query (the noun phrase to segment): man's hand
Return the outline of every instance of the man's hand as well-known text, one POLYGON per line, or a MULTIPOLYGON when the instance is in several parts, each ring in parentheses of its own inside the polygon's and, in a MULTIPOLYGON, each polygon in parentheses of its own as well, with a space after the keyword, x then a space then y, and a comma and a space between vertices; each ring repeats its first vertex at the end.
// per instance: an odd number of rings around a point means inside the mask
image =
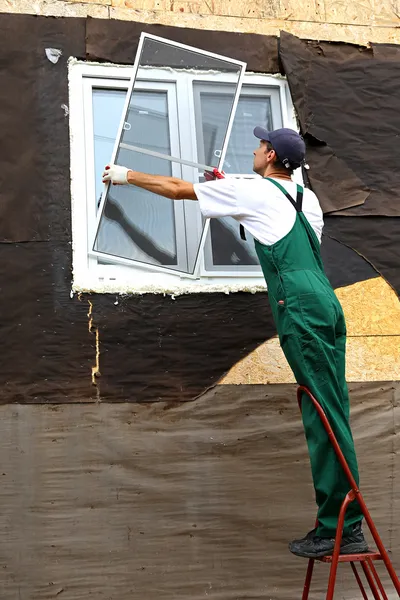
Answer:
POLYGON ((130 184, 146 190, 155 194, 160 195, 173 200, 198 200, 192 183, 187 182, 177 178, 157 175, 152 175, 131 170, 118 165, 111 164, 106 166, 103 175, 103 183, 111 182, 114 185, 123 185, 130 184))
POLYGON ((224 179, 225 175, 224 171, 220 172, 219 172, 217 168, 214 168, 212 172, 208 171, 205 171, 204 174, 206 181, 213 181, 217 179, 224 179))
POLYGON ((112 164, 106 166, 103 175, 103 183, 111 182, 114 185, 124 185, 128 184, 128 174, 129 170, 125 167, 117 165, 112 164))

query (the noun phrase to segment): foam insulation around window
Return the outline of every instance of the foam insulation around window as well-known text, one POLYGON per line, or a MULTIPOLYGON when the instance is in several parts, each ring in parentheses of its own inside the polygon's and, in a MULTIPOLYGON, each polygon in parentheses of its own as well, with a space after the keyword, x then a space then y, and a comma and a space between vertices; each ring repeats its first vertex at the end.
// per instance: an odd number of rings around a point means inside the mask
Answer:
POLYGON ((121 296, 132 295, 157 294, 161 294, 165 296, 169 296, 173 299, 178 296, 197 293, 221 293, 228 294, 240 292, 254 293, 266 291, 266 285, 260 282, 260 284, 249 283, 248 285, 243 281, 239 284, 230 283, 222 284, 209 284, 193 282, 192 284, 188 283, 174 284, 169 285, 161 284, 133 284, 129 282, 124 283, 116 281, 100 282, 88 287, 77 285, 73 286, 73 293, 79 294, 86 293, 117 294, 121 296))
POLYGON ((56 64, 61 56, 62 56, 62 51, 61 49, 53 48, 46 48, 45 51, 46 56, 51 63, 56 64))
MULTIPOLYGON (((88 61, 84 61, 75 57, 70 57, 68 60, 68 66, 70 67, 76 64, 99 67, 110 67, 128 71, 132 71, 134 65, 125 65, 108 62, 88 61)), ((191 69, 174 69, 170 67, 164 66, 151 67, 147 66, 140 66, 140 69, 155 69, 164 70, 170 72, 185 72, 199 74, 210 74, 215 73, 219 74, 219 72, 210 70, 211 71, 206 71, 191 69)), ((271 78, 281 81, 285 81, 287 80, 286 76, 279 73, 269 74, 250 71, 246 71, 246 78, 253 76, 271 78)))

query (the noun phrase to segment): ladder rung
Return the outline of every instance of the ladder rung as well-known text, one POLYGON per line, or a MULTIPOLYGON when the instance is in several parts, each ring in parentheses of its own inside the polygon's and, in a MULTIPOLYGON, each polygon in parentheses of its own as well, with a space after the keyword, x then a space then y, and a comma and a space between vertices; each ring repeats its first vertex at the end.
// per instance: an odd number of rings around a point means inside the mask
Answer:
MULTIPOLYGON (((349 555, 344 554, 339 556, 338 562, 362 562, 368 560, 382 560, 382 555, 378 552, 365 552, 367 553, 355 554, 347 554, 349 555)), ((332 562, 332 555, 327 556, 316 559, 317 560, 328 563, 332 562)))

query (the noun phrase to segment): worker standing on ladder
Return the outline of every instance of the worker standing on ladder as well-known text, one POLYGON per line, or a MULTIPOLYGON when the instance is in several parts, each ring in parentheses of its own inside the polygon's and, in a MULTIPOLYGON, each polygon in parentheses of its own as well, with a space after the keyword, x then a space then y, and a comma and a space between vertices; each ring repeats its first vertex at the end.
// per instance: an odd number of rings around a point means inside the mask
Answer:
MULTIPOLYGON (((354 444, 349 422, 349 398, 345 375, 346 326, 342 308, 325 274, 320 253, 323 219, 322 213, 316 194, 292 181, 293 171, 305 163, 305 145, 303 139, 293 130, 284 128, 269 132, 261 127, 255 127, 254 134, 261 142, 255 151, 253 170, 263 178, 248 180, 229 178, 195 184, 171 177, 149 175, 115 165, 106 166, 102 181, 117 184, 131 184, 174 200, 198 200, 202 214, 207 218, 232 217, 254 236, 256 250, 268 288, 268 294, 282 349, 298 383, 309 388, 324 410, 351 470, 358 484, 358 469, 354 444)), ((349 489, 349 484, 312 402, 303 402, 302 415, 309 452, 318 509, 318 526, 303 538, 290 543, 289 548, 296 555, 311 558, 318 558, 332 553, 340 506, 349 489)), ((362 513, 357 502, 352 502, 347 510, 340 553, 347 554, 366 552, 368 547, 361 529, 362 513)))

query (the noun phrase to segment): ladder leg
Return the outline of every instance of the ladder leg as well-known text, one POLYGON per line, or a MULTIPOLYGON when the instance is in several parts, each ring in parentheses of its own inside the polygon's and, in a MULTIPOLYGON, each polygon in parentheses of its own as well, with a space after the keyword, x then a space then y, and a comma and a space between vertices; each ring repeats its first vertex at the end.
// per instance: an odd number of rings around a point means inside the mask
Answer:
POLYGON ((369 585, 372 592, 375 600, 381 600, 378 590, 375 584, 374 580, 370 571, 368 565, 365 561, 361 561, 361 565, 364 572, 369 585))
POLYGON ((346 496, 342 504, 339 515, 336 533, 335 544, 333 553, 331 566, 329 578, 328 589, 327 593, 326 600, 332 600, 334 595, 334 591, 335 587, 337 570, 343 531, 344 523, 345 516, 348 505, 354 500, 354 492, 351 490, 346 496))
POLYGON ((368 559, 367 561, 373 576, 374 577, 379 589, 382 596, 383 600, 388 600, 388 598, 381 581, 378 573, 372 561, 373 560, 368 559))
POLYGON ((354 563, 352 562, 351 561, 350 565, 353 571, 355 577, 360 589, 364 600, 368 600, 368 596, 367 595, 364 587, 356 567, 354 563))
MULTIPOLYGON (((314 405, 322 422, 339 461, 348 480, 351 487, 351 491, 346 497, 342 505, 340 512, 337 530, 341 533, 336 536, 335 545, 333 554, 326 600, 332 600, 334 591, 338 561, 340 550, 340 541, 342 537, 344 520, 344 516, 348 503, 355 499, 357 500, 359 504, 382 559, 394 585, 394 586, 400 598, 400 581, 390 560, 389 555, 379 535, 376 527, 371 517, 364 500, 331 427, 327 417, 322 407, 307 387, 300 385, 297 390, 297 399, 301 412, 302 398, 302 394, 305 393, 314 405)), ((380 590, 383 595, 383 600, 387 599, 381 582, 374 566, 364 561, 360 562, 375 599, 381 600, 374 578, 375 577, 380 590)))
POLYGON ((310 559, 308 563, 308 565, 304 587, 303 591, 302 600, 308 600, 310 587, 311 583, 314 565, 314 559, 310 559))
POLYGON ((380 537, 376 527, 368 510, 364 500, 361 493, 357 493, 357 500, 361 508, 368 526, 379 551, 382 557, 382 559, 391 578, 394 586, 399 596, 400 596, 400 581, 397 575, 391 562, 387 551, 380 537))

